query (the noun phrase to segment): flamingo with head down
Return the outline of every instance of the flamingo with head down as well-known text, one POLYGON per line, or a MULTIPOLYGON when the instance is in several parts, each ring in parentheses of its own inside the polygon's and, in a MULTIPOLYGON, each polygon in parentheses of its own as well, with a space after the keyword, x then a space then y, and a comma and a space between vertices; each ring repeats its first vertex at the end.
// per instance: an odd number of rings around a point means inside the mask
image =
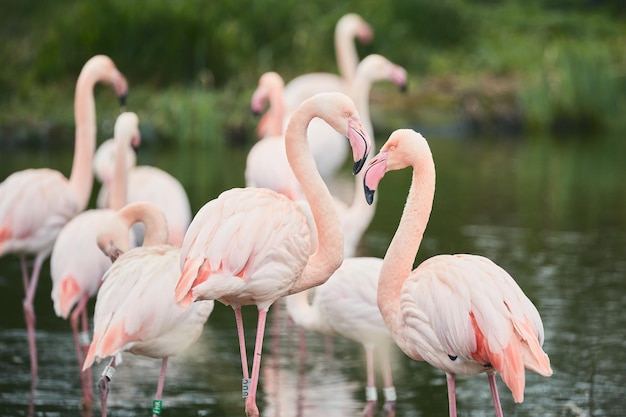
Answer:
POLYGON ((338 268, 343 259, 343 238, 340 221, 334 208, 331 195, 318 172, 308 146, 306 134, 308 123, 315 117, 323 118, 339 132, 347 136, 353 150, 355 173, 360 170, 371 148, 370 138, 362 127, 355 105, 347 96, 340 93, 323 93, 306 100, 293 115, 285 133, 285 144, 287 157, 307 199, 318 231, 312 247, 311 228, 299 204, 276 192, 261 188, 231 189, 204 205, 195 216, 186 234, 181 254, 182 274, 176 288, 176 299, 183 307, 204 299, 215 299, 234 308, 238 332, 243 372, 243 391, 246 415, 258 417, 259 413, 256 398, 266 317, 270 306, 282 296, 299 292, 322 283, 338 268), (258 322, 251 377, 248 368, 241 312, 243 305, 256 305, 258 310, 258 322))
POLYGON ((410 129, 394 131, 378 153, 364 169, 364 184, 366 197, 370 202, 382 178, 389 171, 413 167, 412 182, 399 226, 387 250, 380 273, 377 298, 379 308, 393 338, 402 351, 412 359, 424 361, 446 372, 449 398, 450 416, 456 416, 455 375, 471 375, 487 373, 497 417, 502 415, 495 377, 497 372, 512 392, 514 401, 519 403, 524 400, 525 368, 546 376, 552 375, 549 358, 542 348, 544 332, 539 312, 511 276, 503 269, 487 258, 470 254, 440 255, 429 258, 413 269, 413 263, 431 212, 435 189, 435 169, 432 155, 427 142, 420 134, 410 129))
MULTIPOLYGON (((116 210, 122 208, 125 203, 126 186, 125 153, 120 151, 117 155, 115 175, 112 184, 112 201, 114 209, 94 209, 85 211, 77 215, 66 224, 58 235, 51 254, 50 268, 53 285, 51 295, 56 315, 65 319, 71 314, 71 324, 80 368, 90 341, 87 307, 90 298, 94 296, 100 287, 102 277, 111 265, 110 259, 101 252, 95 242, 100 225, 118 214, 116 210)), ((126 149, 132 141, 138 143, 140 139, 138 127, 138 119, 135 113, 126 112, 117 117, 114 130, 115 141, 118 149, 126 149)), ((81 372, 84 405, 89 406, 92 402, 91 371, 81 372)))
POLYGON ((174 290, 180 274, 179 262, 180 248, 166 243, 169 237, 165 215, 154 205, 144 202, 138 202, 127 205, 100 225, 97 241, 98 247, 115 262, 104 276, 102 285, 97 295, 94 317, 94 335, 83 365, 83 370, 90 368, 96 360, 112 357, 111 361, 104 371, 99 383, 102 416, 106 416, 106 406, 109 382, 112 377, 114 367, 121 362, 121 355, 124 351, 162 360, 161 371, 158 383, 156 398, 153 402, 153 415, 160 414, 162 395, 168 358, 182 353, 200 337, 204 324, 213 310, 214 300, 199 301, 185 310, 174 303, 174 290), (130 249, 129 228, 137 221, 144 223, 146 232, 143 246, 130 249))

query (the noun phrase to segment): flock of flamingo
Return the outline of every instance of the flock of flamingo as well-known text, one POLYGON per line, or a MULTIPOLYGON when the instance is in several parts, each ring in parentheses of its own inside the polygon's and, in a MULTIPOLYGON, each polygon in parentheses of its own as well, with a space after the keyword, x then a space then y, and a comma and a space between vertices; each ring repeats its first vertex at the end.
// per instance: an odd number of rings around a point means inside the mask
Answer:
POLYGON ((495 377, 498 372, 517 403, 524 400, 525 368, 547 377, 552 374, 549 358, 542 348, 544 333, 539 312, 508 273, 486 257, 466 254, 437 255, 412 268, 431 213, 435 188, 435 167, 429 145, 422 135, 408 128, 394 131, 375 156, 368 94, 373 83, 386 79, 405 89, 407 72, 381 55, 372 54, 359 61, 353 40, 368 42, 374 35, 369 25, 357 14, 348 14, 337 21, 335 47, 340 75, 312 72, 285 83, 276 71, 263 74, 250 102, 253 110, 262 114, 257 131, 259 138, 248 154, 244 187, 227 190, 205 204, 193 217, 185 190, 173 176, 155 167, 137 166, 133 147, 140 143, 139 120, 133 112, 122 113, 115 122, 114 137, 96 150, 96 115, 93 89, 96 83, 108 84, 123 101, 128 88, 126 79, 108 56, 96 55, 85 64, 77 80, 75 95, 75 149, 70 178, 50 169, 29 169, 13 173, 0 184, 0 256, 12 253, 20 258, 25 297, 23 305, 29 344, 32 384, 36 384, 38 370, 33 300, 43 262, 50 256, 54 309, 57 316, 71 319, 83 390, 83 404, 93 403, 91 368, 95 361, 111 358, 98 382, 102 415, 106 415, 108 385, 124 351, 163 360, 152 414, 159 415, 168 356, 178 355, 197 340, 214 307, 214 299, 233 308, 236 320, 243 374, 242 385, 246 416, 258 416, 257 391, 265 325, 269 308, 283 297, 290 317, 298 326, 324 334, 341 336, 360 342, 366 350, 367 370, 365 416, 374 416, 378 402, 374 373, 374 348, 383 351, 384 415, 394 416, 396 398, 387 351, 393 341, 407 356, 443 370, 447 377, 450 416, 456 416, 455 375, 487 374, 497 417, 502 415, 495 377), (386 172, 412 167, 412 181, 402 216, 384 258, 356 257, 356 247, 374 215, 375 192, 386 172), (353 200, 349 205, 331 194, 328 185, 352 149, 355 183, 353 200), (241 307, 256 304, 258 316, 252 368, 248 366, 241 307), (96 208, 87 210, 95 175, 102 184, 96 208), (97 296, 90 338, 87 305, 90 298, 97 296), (26 256, 34 256, 30 272, 26 256))

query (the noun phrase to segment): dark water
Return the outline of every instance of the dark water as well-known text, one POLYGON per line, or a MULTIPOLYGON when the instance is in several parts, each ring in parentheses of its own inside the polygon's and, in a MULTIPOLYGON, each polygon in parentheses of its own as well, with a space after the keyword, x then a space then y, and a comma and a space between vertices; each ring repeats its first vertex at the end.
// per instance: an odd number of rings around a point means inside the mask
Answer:
MULTIPOLYGON (((626 409, 626 257, 626 177, 625 148, 609 138, 574 142, 531 138, 509 141, 430 139, 437 170, 437 189, 434 209, 417 262, 439 253, 474 253, 488 256, 507 269, 537 306, 543 318, 546 335, 545 349, 551 358, 554 375, 546 379, 528 371, 524 404, 514 404, 507 388, 498 382, 505 416, 623 416, 626 409)), ((298 355, 297 332, 286 323, 279 303, 271 312, 265 341, 259 404, 263 417, 324 416, 358 416, 364 405, 364 355, 360 346, 335 338, 332 352, 327 351, 324 338, 309 333, 306 359, 298 355)), ((233 310, 218 304, 200 341, 183 356, 170 360, 164 395, 164 416, 244 416, 241 395, 241 372, 233 310)), ((45 263, 36 299, 37 333, 40 367, 34 409, 37 416, 79 416, 81 392, 69 323, 53 315, 49 263, 45 263)), ((0 416, 19 416, 27 414, 30 383, 26 333, 21 308, 23 293, 17 257, 0 257, 0 416)), ((196 149, 162 150, 151 148, 139 150, 139 163, 159 166, 178 176, 188 190, 194 211, 225 188, 242 185, 246 149, 217 152, 196 149)), ((426 364, 411 361, 398 351, 392 363, 398 396, 396 416, 445 416, 448 412, 444 374, 426 364)), ((111 416, 149 415, 161 361, 126 355, 113 380, 109 402, 111 416)), ((401 213, 409 181, 409 171, 388 174, 380 187, 377 215, 361 244, 360 255, 383 256, 401 213)), ((494 416, 486 376, 458 378, 458 408, 460 416, 494 416)), ((68 174, 71 155, 41 151, 0 153, 0 180, 16 169, 49 165, 68 174)), ((253 347, 256 312, 253 307, 244 310, 249 350, 253 347)), ((94 366, 94 380, 102 369, 104 363, 94 366)))

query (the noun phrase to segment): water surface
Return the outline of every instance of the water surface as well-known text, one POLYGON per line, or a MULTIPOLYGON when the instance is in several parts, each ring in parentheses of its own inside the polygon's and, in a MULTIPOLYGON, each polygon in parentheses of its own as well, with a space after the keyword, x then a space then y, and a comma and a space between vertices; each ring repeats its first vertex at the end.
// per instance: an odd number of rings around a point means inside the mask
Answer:
MULTIPOLYGON (((524 404, 514 404, 507 388, 499 381, 500 394, 506 416, 621 416, 626 406, 624 391, 626 384, 626 259, 626 208, 624 148, 608 137, 582 142, 529 137, 516 140, 463 140, 429 137, 437 168, 437 188, 433 213, 415 264, 438 253, 473 253, 488 256, 509 271, 542 314, 546 337, 544 348, 551 358, 554 375, 548 379, 528 372, 524 404)), ((262 366, 259 405, 263 417, 322 416, 356 416, 364 406, 364 356, 360 345, 336 338, 330 352, 323 337, 307 334, 307 356, 299 355, 297 333, 285 320, 280 303, 270 312, 262 366)), ((184 355, 170 360, 164 395, 164 416, 244 416, 241 394, 241 371, 233 310, 218 303, 201 339, 184 355)), ((50 298, 51 283, 48 262, 44 266, 36 298, 37 338, 40 361, 39 382, 35 391, 34 414, 44 416, 80 416, 81 389, 69 323, 55 316, 50 298)), ((29 359, 21 305, 23 293, 17 257, 0 257, 0 416, 24 416, 29 410, 29 359)), ((224 189, 242 185, 246 149, 228 149, 222 152, 197 149, 163 149, 153 146, 139 150, 139 163, 157 165, 180 178, 189 194, 194 212, 224 189)), ((398 397, 396 416, 447 416, 445 374, 424 363, 413 362, 397 350, 393 364, 398 397)), ((109 405, 112 416, 149 415, 161 361, 125 355, 111 386, 109 405)), ((380 185, 377 213, 359 249, 360 255, 383 256, 399 220, 409 183, 409 171, 388 174, 380 185)), ((71 153, 43 149, 31 151, 16 150, 0 154, 0 180, 19 168, 47 166, 69 173, 71 153)), ((494 416, 486 376, 458 378, 458 409, 461 416, 494 416)), ((253 348, 256 312, 252 307, 244 310, 249 350, 253 348)), ((103 368, 103 363, 94 366, 94 380, 103 368)), ((352 181, 346 170, 344 183, 352 181)), ((93 415, 99 415, 97 399, 93 415)))

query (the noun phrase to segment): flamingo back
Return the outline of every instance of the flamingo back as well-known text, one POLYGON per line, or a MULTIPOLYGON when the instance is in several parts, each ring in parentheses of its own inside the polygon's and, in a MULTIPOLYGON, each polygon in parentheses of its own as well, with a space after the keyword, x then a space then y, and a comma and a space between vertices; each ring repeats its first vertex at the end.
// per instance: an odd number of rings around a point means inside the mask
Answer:
POLYGON ((50 251, 59 232, 66 223, 83 209, 76 194, 65 177, 57 171, 43 168, 41 169, 29 169, 12 174, 0 184, 0 255, 10 252, 23 253, 36 253, 50 251))
POLYGON ((548 357, 542 349, 544 331, 538 311, 507 272, 487 258, 473 255, 438 255, 425 261, 415 269, 402 287, 399 306, 401 319, 409 325, 393 332, 394 338, 402 350, 412 358, 425 360, 434 366, 454 374, 467 375, 496 370, 510 389, 516 402, 522 402, 525 382, 524 368, 528 368, 547 377, 552 373, 548 357))
POLYGON ((176 300, 184 305, 203 299, 218 299, 226 304, 257 304, 259 308, 267 307, 284 294, 301 274, 308 260, 311 242, 310 233, 306 219, 296 204, 284 196, 269 190, 260 188, 236 188, 224 192, 217 198, 209 202, 197 213, 186 234, 181 253, 181 268, 183 272, 176 288, 176 300))

